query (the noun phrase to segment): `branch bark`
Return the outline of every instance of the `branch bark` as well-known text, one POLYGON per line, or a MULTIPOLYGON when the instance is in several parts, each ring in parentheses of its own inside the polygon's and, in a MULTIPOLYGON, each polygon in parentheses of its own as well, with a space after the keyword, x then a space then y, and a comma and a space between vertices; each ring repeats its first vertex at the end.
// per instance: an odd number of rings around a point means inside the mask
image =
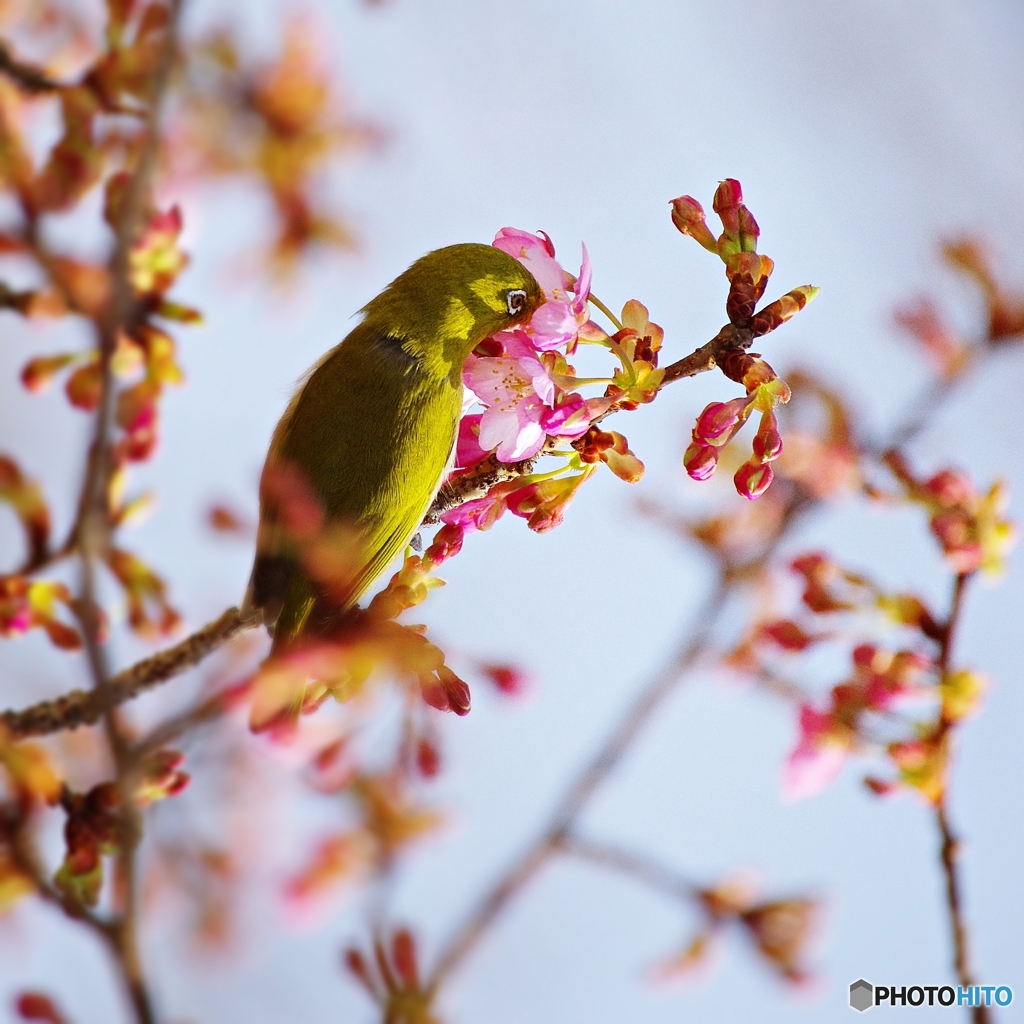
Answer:
POLYGON ((177 644, 137 663, 110 678, 103 689, 75 690, 54 700, 41 702, 19 711, 5 711, 0 719, 14 737, 40 736, 97 723, 112 709, 197 665, 211 653, 255 625, 254 620, 243 620, 238 608, 230 608, 219 617, 177 644))

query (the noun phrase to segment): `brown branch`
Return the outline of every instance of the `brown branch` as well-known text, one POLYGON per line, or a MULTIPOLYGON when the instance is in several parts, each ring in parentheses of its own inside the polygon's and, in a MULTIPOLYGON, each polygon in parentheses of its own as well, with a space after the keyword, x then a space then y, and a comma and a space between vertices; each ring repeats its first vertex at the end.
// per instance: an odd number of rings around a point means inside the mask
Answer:
MULTIPOLYGON (((492 453, 472 469, 455 477, 442 487, 423 521, 424 527, 436 524, 443 513, 467 501, 483 496, 496 484, 520 478, 532 473, 537 461, 545 455, 556 454, 563 443, 558 439, 549 439, 537 454, 531 458, 517 463, 503 463, 492 453)), ((714 338, 688 355, 665 367, 665 374, 658 388, 659 392, 670 383, 714 369, 725 353, 750 346, 751 338, 750 331, 728 323, 714 338)), ((625 411, 620 407, 614 407, 590 421, 595 424, 618 412, 625 411)))
POLYGON ((96 935, 108 949, 126 994, 136 1011, 136 1016, 141 1020, 154 1020, 144 985, 139 985, 126 963, 123 953, 126 944, 121 919, 101 917, 55 886, 51 881, 28 834, 27 821, 22 819, 15 823, 11 831, 9 848, 12 854, 15 867, 31 882, 37 895, 45 902, 57 908, 70 918, 81 923, 96 935))
POLYGON ((15 82, 25 91, 31 93, 44 93, 57 91, 64 87, 60 83, 51 79, 40 69, 32 65, 20 61, 13 55, 7 42, 0 38, 0 73, 6 76, 15 82))
MULTIPOLYGON (((958 859, 961 846, 950 821, 947 790, 945 786, 935 808, 935 820, 940 838, 940 861, 944 877, 947 907, 954 954, 954 968, 960 985, 965 988, 975 985, 976 979, 970 963, 968 930, 964 911, 958 859)), ((968 573, 955 576, 949 614, 942 628, 942 636, 936 666, 941 681, 950 670, 955 635, 962 617, 967 586, 972 574, 968 573)), ((991 1017, 985 1004, 971 1007, 972 1024, 986 1024, 991 1017)), ((940 737, 951 732, 955 724, 943 715, 939 725, 940 737)))
MULTIPOLYGON (((789 502, 773 540, 752 563, 732 566, 723 565, 719 581, 695 627, 668 666, 646 686, 595 757, 572 782, 547 829, 519 856, 478 904, 442 950, 430 980, 431 991, 436 991, 459 967, 511 901, 568 840, 575 825, 594 793, 621 761, 653 714, 676 688, 686 671, 691 668, 710 646, 707 638, 734 587, 750 577, 752 571, 769 556, 781 539, 817 501, 798 490, 789 502)), ((724 351, 741 343, 724 329, 711 342, 666 368, 666 378, 661 385, 714 368, 724 351)), ((892 434, 904 443, 916 437, 925 427, 929 417, 920 413, 926 404, 931 415, 955 392, 952 385, 929 388, 906 420, 892 434)), ((962 930, 957 949, 966 949, 966 933, 962 928, 955 862, 955 840, 943 849, 949 860, 950 907, 962 930)), ((946 664, 957 615, 952 615, 946 629, 946 664)), ((987 1024, 985 1007, 975 1010, 974 1024, 987 1024)), ((887 446, 864 446, 865 455, 880 454, 887 446)), ((963 585, 955 592, 954 611, 958 615, 963 585)))
POLYGON ((212 652, 256 624, 254 620, 243 620, 238 608, 230 608, 218 618, 175 645, 137 663, 111 678, 102 690, 75 690, 51 701, 44 701, 20 711, 5 711, 0 719, 15 737, 43 735, 96 723, 108 712, 142 693, 182 673, 196 665, 212 652))
MULTIPOLYGON (((243 631, 256 625, 254 620, 243 621, 238 610, 231 608, 217 620, 173 647, 141 661, 107 681, 105 694, 76 690, 54 700, 39 703, 19 712, 9 710, 0 714, 0 718, 15 736, 43 735, 93 724, 110 711, 150 688, 170 679, 196 664, 243 631)), ((442 488, 423 522, 425 526, 436 524, 443 512, 484 494, 495 484, 529 475, 540 457, 554 452, 560 443, 551 439, 533 459, 509 464, 501 462, 492 454, 471 471, 462 475, 442 488)), ((734 335, 724 328, 716 338, 666 368, 666 377, 661 386, 714 368, 721 353, 739 344, 734 335)), ((37 565, 26 566, 21 572, 34 570, 73 553, 86 516, 82 504, 78 523, 63 546, 37 565)), ((95 660, 103 659, 97 644, 93 644, 95 660)), ((85 628, 87 644, 91 633, 85 628)))
MULTIPOLYGON (((159 157, 163 106, 177 52, 179 24, 183 0, 169 0, 168 21, 164 38, 141 106, 148 114, 139 153, 114 224, 115 243, 109 264, 112 288, 109 310, 97 320, 102 397, 96 411, 94 430, 73 533, 81 563, 81 599, 77 605, 96 698, 116 768, 116 779, 121 798, 120 847, 114 866, 115 929, 113 933, 115 953, 131 999, 137 1024, 153 1024, 156 1018, 142 966, 138 940, 138 870, 137 851, 142 832, 139 812, 131 800, 133 764, 131 750, 117 712, 117 691, 112 688, 106 654, 99 637, 100 613, 96 598, 96 568, 109 552, 111 528, 108 505, 115 407, 115 380, 111 364, 121 330, 131 323, 138 302, 129 273, 130 254, 142 226, 159 157)), ((138 684, 130 669, 125 689, 130 690, 138 684)))
POLYGON ((697 906, 702 912, 706 912, 706 905, 702 899, 699 887, 654 860, 605 843, 599 843, 573 835, 567 835, 560 842, 557 849, 561 852, 621 873, 638 881, 650 888, 688 904, 697 906))
POLYGON ((676 380, 691 377, 715 368, 727 352, 748 348, 752 342, 753 336, 750 330, 730 323, 725 325, 713 339, 687 356, 667 366, 659 390, 676 380))

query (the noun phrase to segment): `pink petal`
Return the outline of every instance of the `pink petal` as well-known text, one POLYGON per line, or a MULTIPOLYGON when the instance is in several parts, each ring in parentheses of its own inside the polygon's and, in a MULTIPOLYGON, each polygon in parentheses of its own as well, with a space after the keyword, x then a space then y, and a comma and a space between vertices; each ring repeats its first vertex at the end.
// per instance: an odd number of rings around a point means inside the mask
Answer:
POLYGON ((492 244, 517 259, 530 271, 545 294, 552 298, 566 298, 569 277, 553 257, 553 248, 548 240, 516 228, 505 227, 498 232, 492 244))
POLYGON ((480 462, 488 454, 488 450, 481 447, 479 440, 480 423, 482 418, 482 414, 471 414, 463 417, 460 421, 456 445, 456 469, 468 469, 480 462))
POLYGON ((531 382, 533 389, 546 405, 553 406, 555 398, 555 386, 549 375, 545 366, 534 356, 518 359, 518 364, 522 372, 531 382))
POLYGON ((553 349, 575 338, 578 328, 576 317, 571 306, 565 302, 549 301, 540 306, 535 312, 531 320, 531 328, 535 334, 534 343, 537 348, 543 351, 553 349))
POLYGON ((519 429, 519 421, 514 408, 503 409, 489 408, 483 413, 480 425, 479 443, 481 448, 489 451, 517 436, 519 429))
POLYGON ((485 405, 493 405, 502 400, 506 401, 518 398, 518 393, 509 386, 509 378, 518 378, 518 361, 505 357, 484 357, 475 359, 472 365, 465 370, 463 375, 464 385, 469 387, 485 405))
POLYGON ((586 401, 579 395, 574 393, 567 396, 562 403, 543 416, 541 423, 546 433, 573 439, 582 436, 589 428, 591 416, 586 401))
POLYGON ((574 288, 573 310, 578 316, 586 311, 588 298, 590 293, 592 276, 592 269, 585 243, 582 247, 582 262, 580 272, 574 288))
POLYGON ((834 742, 812 743, 802 740, 789 756, 783 766, 781 787, 783 798, 789 801, 795 801, 815 795, 825 789, 838 778, 849 752, 846 747, 834 742))

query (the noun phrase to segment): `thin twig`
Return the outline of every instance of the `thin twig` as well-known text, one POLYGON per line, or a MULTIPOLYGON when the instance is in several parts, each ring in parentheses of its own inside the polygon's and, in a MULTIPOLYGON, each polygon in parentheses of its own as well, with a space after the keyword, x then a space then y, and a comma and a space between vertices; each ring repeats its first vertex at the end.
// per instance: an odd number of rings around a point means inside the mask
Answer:
MULTIPOLYGON (((963 907, 962 890, 958 861, 960 844, 950 821, 947 790, 945 786, 935 808, 935 820, 940 839, 940 861, 944 875, 947 907, 954 954, 954 967, 960 986, 967 988, 977 984, 970 962, 968 931, 963 907)), ((972 574, 963 572, 955 577, 949 614, 944 624, 936 666, 941 681, 950 672, 955 635, 962 617, 967 586, 972 574)), ((987 1024, 990 1018, 987 1006, 979 1005, 971 1008, 972 1024, 987 1024)), ((940 722, 940 739, 952 730, 954 723, 943 716, 940 722)))
MULTIPOLYGON (((505 908, 567 838, 594 793, 616 767, 658 707, 674 691, 685 672, 706 652, 707 638, 734 585, 749 578, 753 565, 733 566, 723 573, 692 634, 684 641, 672 662, 643 690, 599 752, 570 785, 548 828, 526 849, 485 896, 443 948, 429 983, 435 992, 461 964, 505 908)), ((893 432, 893 437, 904 444, 915 438, 927 425, 928 416, 920 413, 925 406, 932 416, 955 390, 953 386, 929 387, 914 405, 910 417, 893 432)), ((686 358, 668 366, 665 383, 715 367, 724 340, 721 334, 686 358)), ((756 561, 764 560, 797 520, 815 504, 813 498, 797 493, 780 522, 774 540, 756 561)), ((985 1024, 986 1016, 975 1017, 975 1024, 985 1024)), ((952 636, 952 624, 947 632, 947 642, 952 636)), ((865 446, 869 455, 875 446, 865 446)), ((738 343, 733 339, 726 348, 738 343)))
POLYGON ((651 859, 606 843, 600 843, 571 834, 562 838, 558 845, 558 851, 616 871, 641 882, 650 888, 686 903, 697 906, 702 911, 706 910, 699 887, 668 868, 651 859))
POLYGON ((62 88, 62 84, 49 78, 43 71, 36 67, 18 60, 12 53, 6 41, 0 40, 0 73, 14 81, 25 91, 31 93, 43 93, 57 91, 62 88))
POLYGON ((14 737, 43 735, 96 723, 109 711, 198 664, 209 654, 256 624, 253 620, 243 620, 237 608, 230 608, 219 617, 179 643, 137 663, 110 678, 103 690, 74 690, 54 700, 42 702, 20 711, 5 711, 0 719, 14 737))

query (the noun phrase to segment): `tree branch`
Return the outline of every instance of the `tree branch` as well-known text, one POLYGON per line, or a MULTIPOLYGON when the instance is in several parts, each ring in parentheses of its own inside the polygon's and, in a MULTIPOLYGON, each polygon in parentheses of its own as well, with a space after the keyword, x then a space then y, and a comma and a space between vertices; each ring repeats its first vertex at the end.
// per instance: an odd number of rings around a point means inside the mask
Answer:
POLYGON ((112 709, 200 663, 205 657, 256 624, 254 620, 243 620, 238 608, 230 608, 219 617, 179 643, 137 663, 111 678, 102 690, 75 690, 51 701, 44 701, 20 711, 5 711, 0 719, 14 737, 38 736, 94 724, 112 709))
MULTIPOLYGON (((544 455, 555 454, 564 442, 559 439, 550 438, 533 458, 516 463, 502 463, 493 453, 471 469, 458 475, 443 486, 423 521, 423 526, 435 525, 443 513, 467 501, 484 496, 493 485, 531 474, 537 462, 544 455)), ((750 331, 727 323, 715 337, 686 356, 668 365, 658 391, 677 380, 692 377, 715 368, 727 352, 748 347, 750 343, 750 331)), ((593 424, 599 423, 611 415, 624 411, 621 407, 612 409, 594 418, 593 424)))
POLYGON ((37 94, 57 91, 62 88, 62 84, 51 79, 40 69, 32 65, 21 62, 12 53, 6 41, 0 39, 0 72, 15 82, 26 92, 37 94))
MULTIPOLYGON (((104 686, 109 692, 103 695, 76 690, 52 701, 45 701, 18 712, 7 710, 0 717, 14 736, 42 735, 95 723, 105 714, 147 689, 170 679, 191 667, 242 632, 257 625, 255 620, 242 621, 238 608, 227 609, 220 618, 175 646, 140 662, 109 680, 104 686)), ((531 459, 516 463, 501 463, 493 453, 471 470, 457 477, 442 488, 423 521, 424 526, 435 525, 443 513, 467 501, 485 494, 493 485, 529 475, 540 457, 555 452, 561 443, 553 438, 531 459)), ((661 386, 713 369, 724 353, 743 344, 732 325, 726 325, 715 338, 667 367, 661 386)), ((95 477, 97 463, 95 445, 90 460, 90 473, 83 491, 78 523, 54 559, 72 553, 87 518, 87 497, 102 475, 95 477)), ((85 628, 87 646, 94 664, 94 675, 106 676, 101 663, 102 654, 97 644, 89 644, 90 630, 85 628)), ((622 410, 613 408, 606 416, 622 410)))
POLYGON ((606 843, 599 843, 574 835, 566 835, 558 844, 558 851, 621 873, 638 881, 652 889, 680 901, 694 905, 706 913, 706 907, 702 899, 699 887, 662 865, 648 858, 606 843))
MULTIPOLYGON (((976 979, 970 963, 969 946, 969 935, 963 908, 962 889, 958 861, 960 846, 949 817, 947 788, 943 787, 941 796, 935 807, 935 820, 940 838, 940 862, 944 876, 946 899, 953 949, 954 968, 960 985, 965 988, 975 985, 976 979)), ((944 678, 951 668, 954 638, 962 617, 967 586, 972 574, 968 573, 955 576, 949 614, 943 626, 939 652, 936 662, 940 680, 944 678)), ((990 1018, 986 1005, 978 1005, 971 1008, 972 1024, 987 1024, 990 1018)), ((941 734, 949 734, 955 724, 943 717, 940 722, 941 734)))

